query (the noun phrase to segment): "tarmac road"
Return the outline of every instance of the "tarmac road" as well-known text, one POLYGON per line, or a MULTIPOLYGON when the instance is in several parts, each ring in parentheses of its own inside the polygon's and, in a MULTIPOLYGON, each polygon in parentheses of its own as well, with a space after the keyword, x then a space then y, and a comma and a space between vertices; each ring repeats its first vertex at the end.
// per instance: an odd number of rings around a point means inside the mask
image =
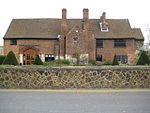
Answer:
POLYGON ((57 90, 52 91, 42 90, 2 90, 1 88, 0 93, 0 113, 150 113, 150 90, 145 90, 137 91, 133 89, 134 90, 89 90, 91 91, 85 90, 77 90, 79 91, 73 90, 61 90, 63 91, 57 90))

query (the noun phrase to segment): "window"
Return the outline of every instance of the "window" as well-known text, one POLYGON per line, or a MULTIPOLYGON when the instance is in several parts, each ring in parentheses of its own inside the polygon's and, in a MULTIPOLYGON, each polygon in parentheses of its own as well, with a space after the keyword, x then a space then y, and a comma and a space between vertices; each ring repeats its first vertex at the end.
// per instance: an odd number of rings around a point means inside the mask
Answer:
POLYGON ((16 39, 12 39, 11 41, 10 39, 10 45, 17 45, 17 40, 16 39))
POLYGON ((50 61, 55 60, 55 59, 54 55, 50 54, 45 54, 45 61, 50 61))
POLYGON ((78 39, 79 38, 75 37, 73 39, 73 43, 75 46, 78 42, 78 39))
POLYGON ((96 61, 102 61, 102 55, 97 55, 96 57, 96 61))
POLYGON ((119 40, 114 40, 114 47, 120 47, 118 48, 126 47, 126 40, 121 39, 119 40))
POLYGON ((122 63, 127 63, 128 62, 128 58, 127 55, 118 55, 116 56, 118 61, 122 63))
POLYGON ((101 22, 100 24, 100 28, 101 32, 108 32, 109 31, 108 28, 108 23, 104 21, 105 22, 101 22))
POLYGON ((103 40, 101 40, 97 39, 96 42, 96 48, 103 48, 103 40))
POLYGON ((76 34, 77 33, 80 31, 76 30, 76 34))

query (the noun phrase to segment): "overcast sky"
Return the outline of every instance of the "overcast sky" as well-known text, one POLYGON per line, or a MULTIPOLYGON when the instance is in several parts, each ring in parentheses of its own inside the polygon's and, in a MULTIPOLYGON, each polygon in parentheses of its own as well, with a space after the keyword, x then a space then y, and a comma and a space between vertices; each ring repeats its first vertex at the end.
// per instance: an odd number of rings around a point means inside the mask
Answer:
POLYGON ((10 23, 13 18, 61 18, 61 9, 63 8, 67 8, 67 18, 82 18, 82 12, 83 8, 88 8, 89 10, 89 18, 100 18, 101 15, 105 10, 106 14, 106 18, 113 19, 129 19, 132 28, 133 27, 142 28, 143 33, 146 39, 147 35, 145 31, 146 31, 146 25, 150 23, 150 0, 0 0, 0 39, 2 39, 8 28, 10 23))

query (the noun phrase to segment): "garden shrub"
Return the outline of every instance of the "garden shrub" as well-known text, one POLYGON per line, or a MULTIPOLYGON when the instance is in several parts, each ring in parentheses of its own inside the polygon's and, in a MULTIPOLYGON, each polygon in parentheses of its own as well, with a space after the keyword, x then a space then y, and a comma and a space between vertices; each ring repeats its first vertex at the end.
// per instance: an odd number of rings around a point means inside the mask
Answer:
POLYGON ((93 60, 89 60, 89 66, 90 64, 93 65, 97 65, 97 62, 93 60))
POLYGON ((5 65, 18 65, 18 62, 15 55, 11 50, 7 55, 2 64, 5 65))
POLYGON ((117 56, 115 55, 113 59, 112 66, 119 65, 118 61, 117 60, 117 56))
POLYGON ((34 60, 34 65, 43 65, 43 61, 42 63, 40 56, 39 58, 39 55, 36 55, 35 62, 34 60))
POLYGON ((57 60, 57 62, 59 62, 61 64, 68 64, 69 66, 70 62, 67 60, 57 60))
POLYGON ((0 65, 1 65, 6 57, 7 56, 1 55, 0 56, 0 65))
POLYGON ((106 61, 101 65, 112 65, 112 62, 110 61, 106 61))
POLYGON ((77 60, 76 65, 79 65, 80 63, 80 53, 76 53, 76 58, 77 60))
POLYGON ((63 66, 70 65, 70 62, 67 60, 51 60, 53 61, 46 62, 45 61, 44 66, 61 66, 59 65, 63 66))
POLYGON ((150 64, 150 60, 148 56, 145 51, 142 51, 136 65, 147 65, 145 64, 149 65, 150 64))

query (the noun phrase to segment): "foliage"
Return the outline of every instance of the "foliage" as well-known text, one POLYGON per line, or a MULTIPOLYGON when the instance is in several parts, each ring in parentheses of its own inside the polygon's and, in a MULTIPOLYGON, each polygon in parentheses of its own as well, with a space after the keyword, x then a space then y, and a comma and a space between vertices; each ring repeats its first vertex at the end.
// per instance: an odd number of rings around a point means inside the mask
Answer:
POLYGON ((148 56, 150 60, 150 53, 148 53, 148 56))
POLYGON ((136 65, 147 65, 145 64, 149 65, 150 64, 150 60, 146 52, 144 51, 142 51, 140 56, 138 60, 136 65))
POLYGON ((40 56, 39 58, 39 55, 36 55, 35 62, 34 60, 34 65, 43 65, 43 61, 42 63, 40 56))
POLYGON ((80 63, 80 53, 76 53, 76 58, 77 60, 76 65, 79 65, 80 63))
POLYGON ((117 56, 115 55, 112 62, 112 66, 119 65, 118 61, 117 60, 117 56))
POLYGON ((66 66, 70 65, 70 62, 67 60, 54 60, 52 61, 46 62, 45 61, 44 66, 66 66))
POLYGON ((3 65, 18 65, 18 62, 15 55, 11 50, 7 55, 3 62, 3 65))
POLYGON ((93 60, 89 60, 89 65, 97 65, 97 62, 93 60))
POLYGON ((141 55, 136 55, 134 58, 136 63, 139 59, 141 57, 139 56, 141 55))
POLYGON ((0 65, 1 65, 6 57, 7 56, 1 55, 0 56, 0 65))
POLYGON ((110 61, 106 61, 102 64, 105 65, 111 65, 113 63, 110 61))
POLYGON ((70 62, 67 60, 58 60, 60 64, 68 64, 69 66, 70 62))

